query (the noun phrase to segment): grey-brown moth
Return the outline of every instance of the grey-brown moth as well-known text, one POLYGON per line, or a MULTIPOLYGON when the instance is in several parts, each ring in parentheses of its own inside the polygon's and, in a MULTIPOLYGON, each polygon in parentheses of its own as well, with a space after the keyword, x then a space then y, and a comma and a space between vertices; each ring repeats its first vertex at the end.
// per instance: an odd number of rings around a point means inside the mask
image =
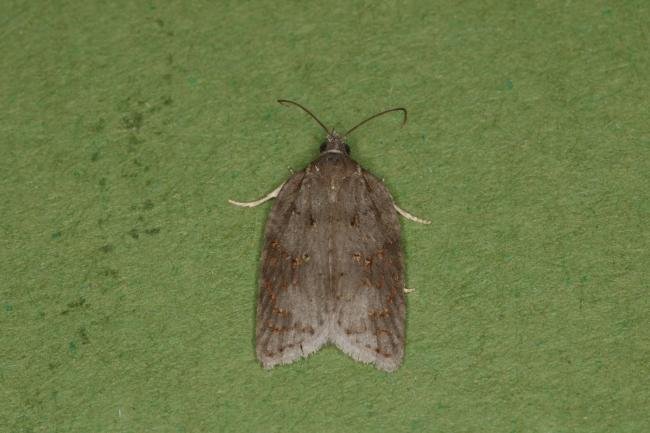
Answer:
POLYGON ((256 323, 256 354, 263 367, 271 368, 279 364, 288 364, 315 352, 326 343, 331 343, 356 360, 374 364, 379 370, 394 371, 399 367, 404 356, 405 336, 405 279, 398 213, 416 222, 428 223, 400 209, 383 183, 351 158, 346 138, 352 131, 369 120, 386 113, 402 111, 406 122, 407 111, 402 108, 394 108, 371 116, 342 135, 328 128, 306 108, 294 101, 281 100, 277 102, 298 106, 319 123, 328 135, 320 147, 320 156, 301 171, 294 173, 288 180, 262 199, 245 203, 229 200, 231 204, 247 207, 256 206, 272 198, 277 198, 267 220, 262 253, 256 323))

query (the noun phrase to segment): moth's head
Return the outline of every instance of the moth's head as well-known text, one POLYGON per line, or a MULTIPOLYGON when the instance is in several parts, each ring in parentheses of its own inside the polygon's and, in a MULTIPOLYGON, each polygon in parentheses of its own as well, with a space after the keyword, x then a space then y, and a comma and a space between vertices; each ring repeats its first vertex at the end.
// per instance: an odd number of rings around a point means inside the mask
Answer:
POLYGON ((320 154, 329 153, 337 153, 346 155, 350 155, 350 148, 346 141, 346 137, 342 135, 339 135, 336 131, 332 130, 332 132, 327 135, 326 141, 321 144, 320 149, 320 154))
POLYGON ((327 134, 326 141, 321 144, 320 149, 321 155, 328 153, 340 154, 346 156, 350 156, 350 149, 346 141, 346 137, 360 126, 377 117, 392 112, 401 111, 404 115, 403 126, 406 122, 407 118, 407 111, 403 108, 394 108, 383 111, 367 118, 349 130, 345 134, 340 135, 335 131, 328 128, 310 111, 299 103, 292 101, 283 99, 279 99, 278 102, 282 104, 289 104, 294 105, 300 108, 312 117, 323 129, 327 134))

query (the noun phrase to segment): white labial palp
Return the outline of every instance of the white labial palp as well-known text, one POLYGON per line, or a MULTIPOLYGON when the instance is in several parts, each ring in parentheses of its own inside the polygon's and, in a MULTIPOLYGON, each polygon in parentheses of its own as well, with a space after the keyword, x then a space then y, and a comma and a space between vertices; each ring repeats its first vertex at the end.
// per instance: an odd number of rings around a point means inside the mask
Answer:
POLYGON ((264 197, 258 200, 250 202, 240 202, 228 199, 230 200, 227 201, 231 204, 242 207, 248 207, 250 208, 255 207, 267 201, 277 197, 285 182, 284 182, 274 190, 264 197))

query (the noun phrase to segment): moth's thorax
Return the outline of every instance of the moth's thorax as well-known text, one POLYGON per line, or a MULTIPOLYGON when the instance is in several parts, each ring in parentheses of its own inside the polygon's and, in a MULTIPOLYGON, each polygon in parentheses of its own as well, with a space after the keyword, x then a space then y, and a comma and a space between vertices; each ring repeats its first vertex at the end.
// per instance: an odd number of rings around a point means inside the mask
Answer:
POLYGON ((321 144, 320 149, 321 155, 329 153, 336 154, 346 155, 346 156, 350 154, 350 149, 346 142, 346 140, 344 136, 338 134, 336 131, 332 130, 332 132, 327 136, 326 141, 321 144))
POLYGON ((306 168, 306 174, 316 185, 320 185, 321 191, 326 192, 329 203, 335 203, 339 201, 341 190, 348 190, 347 186, 354 182, 354 179, 362 176, 362 169, 358 163, 346 155, 335 152, 323 153, 306 168))
POLYGON ((347 154, 336 152, 322 152, 319 157, 307 166, 306 173, 317 177, 337 178, 343 180, 348 178, 351 176, 356 176, 361 174, 361 168, 357 162, 350 158, 347 154))

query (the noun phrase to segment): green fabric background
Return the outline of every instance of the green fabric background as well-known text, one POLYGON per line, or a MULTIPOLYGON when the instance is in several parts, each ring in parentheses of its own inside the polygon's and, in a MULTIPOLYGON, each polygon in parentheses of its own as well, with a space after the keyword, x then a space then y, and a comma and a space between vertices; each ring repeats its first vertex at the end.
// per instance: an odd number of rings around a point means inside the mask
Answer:
POLYGON ((650 4, 646 1, 489 1, 336 2, 230 1, 206 2, 3 1, 0 6, 0 237, 0 432, 650 432, 649 226, 650 206, 650 4), (263 226, 271 205, 248 209, 230 207, 226 199, 251 200, 262 196, 315 157, 323 131, 301 111, 276 104, 277 97, 295 99, 313 109, 326 124, 343 129, 380 110, 400 105, 409 108, 409 124, 400 130, 398 115, 378 119, 351 136, 352 156, 386 182, 400 206, 435 223, 429 226, 402 221, 409 287, 407 347, 404 366, 392 375, 355 362, 331 347, 290 366, 264 371, 256 362, 253 348, 255 299, 263 226))

